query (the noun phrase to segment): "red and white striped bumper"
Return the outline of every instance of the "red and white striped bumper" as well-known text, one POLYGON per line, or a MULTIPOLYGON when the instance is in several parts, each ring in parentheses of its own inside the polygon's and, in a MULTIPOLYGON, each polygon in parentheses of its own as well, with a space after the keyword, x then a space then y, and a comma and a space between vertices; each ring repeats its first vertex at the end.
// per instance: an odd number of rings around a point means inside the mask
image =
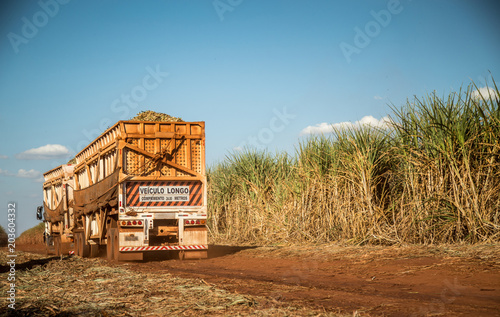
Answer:
POLYGON ((120 247, 119 250, 121 252, 145 251, 153 251, 174 250, 206 250, 208 249, 208 245, 192 245, 188 246, 158 246, 136 247, 120 247))

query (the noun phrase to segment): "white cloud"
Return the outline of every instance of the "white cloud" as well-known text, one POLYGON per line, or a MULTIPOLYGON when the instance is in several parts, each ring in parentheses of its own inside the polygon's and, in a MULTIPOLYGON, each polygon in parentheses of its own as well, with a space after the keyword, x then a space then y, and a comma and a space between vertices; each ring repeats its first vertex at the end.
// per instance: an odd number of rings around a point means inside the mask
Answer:
POLYGON ((0 154, 0 159, 8 159, 8 156, 0 154))
POLYGON ((38 171, 33 169, 27 170, 23 169, 19 169, 17 173, 15 174, 9 171, 0 169, 0 175, 8 176, 12 176, 16 177, 21 178, 33 179, 34 182, 44 182, 44 178, 41 172, 38 171))
POLYGON ((33 169, 29 170, 19 169, 17 175, 16 173, 16 177, 25 178, 39 178, 42 176, 41 172, 37 171, 33 169))
POLYGON ((4 170, 0 168, 0 175, 11 176, 12 176, 12 174, 6 170, 4 170))
POLYGON ((377 100, 381 100, 384 98, 382 97, 377 95, 373 97, 373 98, 377 100))
POLYGON ((33 160, 53 159, 65 157, 69 155, 69 150, 65 146, 57 144, 47 144, 47 145, 25 151, 16 155, 16 159, 33 160))
POLYGON ((379 120, 371 116, 365 116, 360 120, 353 123, 351 122, 331 123, 321 123, 314 126, 309 126, 305 128, 301 131, 300 135, 315 134, 325 134, 333 132, 334 129, 344 129, 354 127, 354 128, 366 125, 382 128, 387 128, 390 121, 389 117, 384 117, 379 120))
POLYGON ((333 131, 333 125, 325 122, 313 126, 309 126, 305 128, 301 131, 300 135, 313 134, 324 134, 329 133, 333 131))
POLYGON ((496 89, 494 89, 490 87, 483 87, 472 92, 472 97, 477 100, 484 98, 487 100, 491 97, 493 99, 500 99, 500 98, 495 90, 496 89), (482 94, 482 98, 481 96, 482 94))

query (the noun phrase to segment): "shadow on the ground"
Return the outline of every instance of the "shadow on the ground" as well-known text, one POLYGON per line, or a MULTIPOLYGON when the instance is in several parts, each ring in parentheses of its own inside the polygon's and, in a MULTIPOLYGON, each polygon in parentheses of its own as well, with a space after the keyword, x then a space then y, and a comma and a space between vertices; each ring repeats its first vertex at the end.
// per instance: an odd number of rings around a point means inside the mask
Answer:
POLYGON ((220 257, 237 253, 244 250, 258 248, 255 246, 234 246, 214 245, 209 245, 208 252, 208 258, 216 258, 220 257))
MULTIPOLYGON (((236 246, 214 245, 209 245, 208 250, 208 257, 209 259, 221 257, 234 254, 247 249, 251 249, 258 248, 255 246, 236 246)), ((154 252, 144 252, 144 260, 139 262, 160 261, 174 259, 178 259, 178 252, 163 252, 165 251, 158 252, 152 251, 154 252)))
MULTIPOLYGON (((14 268, 16 272, 17 271, 22 271, 29 270, 36 266, 40 266, 45 264, 53 260, 61 259, 60 255, 47 258, 31 260, 23 263, 18 263, 12 264, 12 268, 14 268)), ((11 266, 9 262, 10 260, 9 258, 6 265, 1 265, 0 268, 0 273, 3 273, 8 272, 11 270, 11 266)), ((63 259, 64 259, 68 257, 63 257, 63 259)), ((12 258, 10 259, 14 259, 16 258, 12 258)))
MULTIPOLYGON (((234 254, 244 250, 257 248, 257 246, 238 246, 216 245, 209 245, 208 250, 208 259, 217 258, 234 254)), ((144 252, 144 260, 139 262, 160 261, 174 259, 179 259, 179 253, 174 251, 167 252, 163 251, 152 251, 150 252, 144 252)), ((43 259, 33 260, 23 263, 16 263, 15 268, 18 271, 31 269, 37 265, 43 265, 55 259, 60 259, 60 256, 52 256, 43 259)), ((42 251, 38 248, 23 246, 20 251, 44 254, 46 249, 42 251)), ((99 257, 105 259, 106 259, 107 255, 105 246, 102 246, 99 250, 99 257)), ((0 265, 0 273, 8 272, 10 269, 8 262, 7 265, 0 265)), ((66 259, 68 256, 64 256, 66 259)))

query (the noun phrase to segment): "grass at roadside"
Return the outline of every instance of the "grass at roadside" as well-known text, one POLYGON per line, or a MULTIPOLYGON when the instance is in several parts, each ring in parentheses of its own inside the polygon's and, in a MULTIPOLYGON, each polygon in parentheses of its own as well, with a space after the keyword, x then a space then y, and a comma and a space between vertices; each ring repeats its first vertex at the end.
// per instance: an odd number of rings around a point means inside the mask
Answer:
POLYGON ((25 231, 16 239, 16 243, 21 244, 43 244, 43 241, 44 223, 42 222, 37 225, 25 231))
POLYGON ((7 246, 8 238, 4 228, 1 225, 0 228, 0 247, 2 247, 7 246))

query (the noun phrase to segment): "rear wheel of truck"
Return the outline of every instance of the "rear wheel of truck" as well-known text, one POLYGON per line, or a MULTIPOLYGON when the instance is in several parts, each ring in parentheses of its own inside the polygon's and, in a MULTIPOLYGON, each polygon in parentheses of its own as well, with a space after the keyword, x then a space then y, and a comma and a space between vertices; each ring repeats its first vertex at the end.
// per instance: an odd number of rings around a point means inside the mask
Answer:
POLYGON ((46 255, 55 255, 55 246, 54 239, 52 236, 48 236, 46 239, 45 243, 46 247, 46 255))
POLYGON ((55 237, 54 240, 55 254, 56 256, 60 256, 61 254, 61 241, 60 237, 55 237))
POLYGON ((79 239, 80 238, 79 233, 75 233, 74 236, 74 243, 75 255, 80 256, 81 256, 81 253, 79 239))
POLYGON ((113 232, 113 250, 114 260, 118 261, 119 259, 120 261, 119 242, 119 233, 118 229, 114 229, 113 232))
POLYGON ((93 258, 98 257, 99 255, 99 245, 97 244, 89 244, 90 253, 90 257, 93 258))
POLYGON ((82 253, 83 257, 90 257, 90 245, 89 245, 84 237, 84 235, 82 232, 82 253))
POLYGON ((107 253, 107 260, 111 262, 112 261, 114 261, 114 231, 117 229, 112 228, 108 230, 107 235, 107 243, 106 247, 107 253))
POLYGON ((90 248, 89 244, 87 244, 84 232, 81 232, 77 234, 79 235, 78 242, 78 247, 80 252, 80 256, 83 257, 89 257, 90 255, 90 248))

